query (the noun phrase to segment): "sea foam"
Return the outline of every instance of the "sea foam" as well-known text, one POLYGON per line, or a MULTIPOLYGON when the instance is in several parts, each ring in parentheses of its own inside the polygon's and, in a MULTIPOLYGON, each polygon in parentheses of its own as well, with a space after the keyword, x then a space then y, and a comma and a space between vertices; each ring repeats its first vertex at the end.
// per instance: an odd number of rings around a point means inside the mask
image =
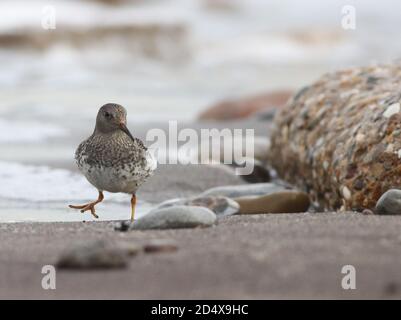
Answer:
MULTIPOLYGON (((24 200, 32 202, 47 202, 70 201, 77 201, 84 202, 88 200, 93 200, 97 198, 97 190, 87 182, 83 176, 64 169, 56 169, 44 166, 39 166, 27 165, 10 162, 0 161, 0 198, 12 200, 24 200)), ((114 194, 107 197, 112 201, 117 202, 127 202, 128 196, 121 194, 114 194)))

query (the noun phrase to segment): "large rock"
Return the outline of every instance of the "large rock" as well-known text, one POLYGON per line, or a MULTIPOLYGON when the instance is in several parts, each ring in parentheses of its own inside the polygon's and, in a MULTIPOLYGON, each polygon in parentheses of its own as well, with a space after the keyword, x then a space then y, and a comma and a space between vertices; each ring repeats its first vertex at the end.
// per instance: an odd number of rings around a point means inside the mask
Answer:
POLYGON ((184 228, 207 227, 212 226, 216 221, 216 215, 210 210, 204 207, 192 206, 174 206, 166 208, 160 209, 155 209, 133 223, 131 228, 135 230, 160 229, 173 229, 184 228))
POLYGON ((262 196, 253 196, 237 198, 235 200, 240 206, 240 214, 255 214, 278 213, 297 213, 306 212, 310 205, 310 201, 308 196, 306 193, 292 190, 290 191, 281 191, 266 195, 262 196))
POLYGON ((309 193, 314 202, 323 209, 361 210, 365 208, 373 209, 377 201, 384 192, 401 184, 401 116, 400 112, 401 90, 401 65, 396 64, 349 69, 325 75, 314 84, 301 90, 291 98, 286 107, 277 114, 271 140, 270 161, 284 179, 294 183, 309 193))
POLYGON ((231 100, 223 101, 206 109, 199 117, 200 120, 228 120, 245 118, 262 111, 274 110, 283 106, 290 97, 292 93, 291 91, 284 90, 280 91, 270 92, 256 96, 248 97, 236 100, 231 100))

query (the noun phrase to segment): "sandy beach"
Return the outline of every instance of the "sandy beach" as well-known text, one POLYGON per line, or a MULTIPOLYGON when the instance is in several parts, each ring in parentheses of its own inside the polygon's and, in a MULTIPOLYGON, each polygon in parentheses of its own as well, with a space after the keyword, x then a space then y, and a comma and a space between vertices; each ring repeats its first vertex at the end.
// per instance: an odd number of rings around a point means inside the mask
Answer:
MULTIPOLYGON (((252 156, 260 165, 256 182, 265 182, 270 179, 284 188, 269 162, 286 163, 278 155, 284 149, 301 153, 307 165, 315 145, 306 138, 296 144, 293 138, 276 147, 276 154, 269 154, 274 112, 282 108, 291 95, 329 71, 398 60, 401 50, 398 38, 398 5, 386 0, 379 7, 373 0, 357 6, 357 29, 344 29, 342 3, 335 1, 323 4, 312 0, 303 1, 225 0, 107 1, 61 0, 49 6, 43 0, 3 0, 0 5, 0 54, 2 64, 0 85, 0 299, 320 299, 401 298, 401 220, 396 216, 383 216, 349 212, 318 212, 310 205, 309 190, 290 190, 306 198, 300 214, 239 214, 241 205, 230 199, 237 207, 235 216, 217 216, 210 211, 214 221, 207 228, 119 231, 114 229, 130 218, 130 195, 105 193, 105 201, 96 207, 100 219, 69 209, 68 205, 96 200, 97 191, 78 170, 73 156, 78 145, 93 132, 98 108, 109 102, 121 104, 128 110, 128 129, 148 146, 152 145, 147 133, 155 129, 170 136, 171 120, 178 131, 187 129, 199 137, 202 128, 233 131, 251 129, 260 143, 256 151, 263 159, 252 156), (135 246, 140 252, 130 258, 126 268, 93 270, 67 270, 57 267, 57 290, 42 289, 42 266, 57 264, 66 249, 98 240, 111 242, 123 247, 135 246), (343 267, 349 265, 356 268, 356 290, 343 289, 343 267), (149 253, 143 248, 154 240, 174 244, 175 250, 149 253)), ((165 200, 195 197, 213 187, 252 185, 235 173, 233 160, 230 164, 159 164, 157 171, 138 191, 136 218, 141 219, 165 200)), ((299 162, 284 156, 293 166, 293 170, 280 169, 283 173, 300 177, 299 162)), ((325 97, 325 92, 305 100, 305 106, 325 97)), ((162 155, 176 152, 170 145, 159 149, 162 155)), ((401 158, 401 151, 386 145, 386 150, 401 158)), ((329 90, 335 96, 343 90, 338 85, 329 90)), ((377 78, 367 77, 366 82, 373 85, 385 74, 377 78)), ((287 138, 287 122, 283 121, 282 135, 287 138)), ((401 110, 397 94, 394 99, 396 110, 401 110)), ((257 194, 263 203, 268 194, 257 194)), ((334 175, 327 174, 329 184, 334 175)), ((294 127, 293 137, 299 137, 294 127)), ((349 94, 353 95, 351 82, 349 94)))
MULTIPOLYGON (((220 219, 215 227, 181 230, 119 232, 114 230, 117 222, 4 223, 0 225, 0 298, 45 299, 199 299, 225 299, 316 298, 320 299, 339 298, 351 299, 364 298, 401 298, 401 287, 399 267, 401 262, 399 233, 401 222, 397 217, 369 216, 349 212, 335 213, 270 214, 225 217, 220 219), (112 240, 121 245, 142 245, 154 239, 175 242, 178 248, 176 252, 147 254, 141 253, 130 259, 129 267, 121 270, 95 270, 89 271, 57 270, 57 290, 42 290, 41 283, 43 265, 54 265, 63 251, 67 248, 77 244, 87 243, 98 239, 112 240), (349 263, 358 269, 357 289, 348 291, 341 288, 341 268, 349 263)), ((193 196, 211 187, 246 183, 241 179, 220 166, 196 165, 169 165, 160 167, 156 175, 139 192, 140 199, 154 203, 173 198, 193 196)), ((108 206, 99 206, 98 215, 112 215, 108 206)), ((84 215, 69 211, 69 215, 81 215, 84 221, 84 215)), ((129 211, 128 198, 124 209, 129 211)), ((41 209, 51 213, 43 204, 41 209)), ((73 166, 63 165, 75 170, 73 166)))
POLYGON ((215 227, 204 229, 116 232, 113 223, 107 222, 77 223, 33 223, 1 224, 0 253, 1 258, 0 275, 0 298, 39 299, 268 299, 314 299, 400 298, 400 241, 399 232, 401 221, 396 217, 365 216, 353 213, 327 213, 307 214, 281 214, 224 217, 215 227), (41 283, 43 265, 54 264, 61 252, 70 244, 87 242, 95 239, 112 239, 121 244, 143 244, 152 239, 174 240, 178 246, 177 252, 146 254, 141 253, 132 258, 127 269, 98 271, 57 271, 57 290, 42 290, 41 283), (341 286, 341 268, 350 263, 358 269, 356 290, 343 290, 341 286))

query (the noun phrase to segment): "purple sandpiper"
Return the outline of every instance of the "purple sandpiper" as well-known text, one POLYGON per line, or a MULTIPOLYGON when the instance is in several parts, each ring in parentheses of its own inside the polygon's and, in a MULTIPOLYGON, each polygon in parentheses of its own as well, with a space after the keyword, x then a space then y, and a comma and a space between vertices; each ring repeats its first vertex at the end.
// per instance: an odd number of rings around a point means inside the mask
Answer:
POLYGON ((98 218, 95 212, 95 205, 103 201, 104 197, 103 192, 105 191, 113 193, 126 193, 132 195, 131 202, 131 221, 134 221, 137 189, 144 183, 157 167, 157 163, 155 159, 140 139, 133 137, 127 127, 127 123, 126 119, 127 113, 124 107, 120 105, 112 103, 108 103, 101 107, 98 113, 94 133, 87 139, 80 144, 75 154, 75 158, 79 169, 93 186, 97 188, 99 195, 96 201, 83 205, 76 206, 71 204, 69 208, 78 209, 83 213, 89 210, 94 217, 98 218))

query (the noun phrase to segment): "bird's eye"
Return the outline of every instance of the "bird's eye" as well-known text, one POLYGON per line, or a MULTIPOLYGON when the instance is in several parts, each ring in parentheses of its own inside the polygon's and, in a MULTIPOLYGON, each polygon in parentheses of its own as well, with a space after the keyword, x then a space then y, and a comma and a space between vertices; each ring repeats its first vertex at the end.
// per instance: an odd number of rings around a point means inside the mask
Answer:
POLYGON ((112 118, 112 114, 108 112, 105 112, 104 115, 106 119, 111 119, 112 118))

